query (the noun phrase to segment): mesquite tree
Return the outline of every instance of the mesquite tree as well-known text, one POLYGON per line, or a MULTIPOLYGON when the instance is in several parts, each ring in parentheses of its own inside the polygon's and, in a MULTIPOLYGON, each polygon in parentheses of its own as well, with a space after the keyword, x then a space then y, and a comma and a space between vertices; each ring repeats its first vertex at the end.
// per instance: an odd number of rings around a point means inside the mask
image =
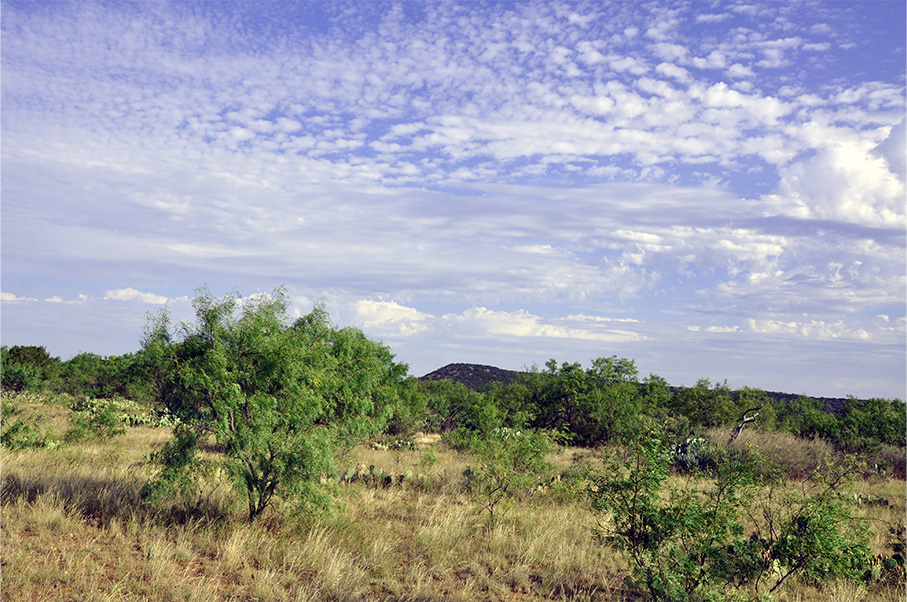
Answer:
POLYGON ((335 447, 380 431, 392 405, 396 385, 405 375, 407 366, 395 363, 389 349, 368 339, 356 328, 334 328, 322 306, 294 321, 288 320, 289 299, 284 289, 278 288, 272 294, 243 299, 234 293, 217 299, 206 289, 201 289, 194 301, 197 321, 172 331, 166 312, 150 321, 143 348, 154 359, 160 403, 179 420, 172 439, 154 458, 159 468, 157 477, 145 488, 144 495, 151 498, 194 490, 199 478, 198 444, 213 439, 219 452, 214 463, 247 500, 249 521, 259 516, 275 496, 293 499, 305 504, 318 500, 320 477, 333 472, 332 453, 335 447))

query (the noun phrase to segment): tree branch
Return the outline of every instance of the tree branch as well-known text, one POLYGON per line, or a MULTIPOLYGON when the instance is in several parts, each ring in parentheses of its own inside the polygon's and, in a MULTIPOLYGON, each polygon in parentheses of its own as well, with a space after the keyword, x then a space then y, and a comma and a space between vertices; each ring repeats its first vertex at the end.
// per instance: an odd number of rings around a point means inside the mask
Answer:
POLYGON ((745 424, 750 422, 754 422, 762 408, 764 404, 757 407, 745 410, 741 418, 740 423, 731 437, 728 442, 729 444, 736 440, 736 439, 740 434, 745 424))

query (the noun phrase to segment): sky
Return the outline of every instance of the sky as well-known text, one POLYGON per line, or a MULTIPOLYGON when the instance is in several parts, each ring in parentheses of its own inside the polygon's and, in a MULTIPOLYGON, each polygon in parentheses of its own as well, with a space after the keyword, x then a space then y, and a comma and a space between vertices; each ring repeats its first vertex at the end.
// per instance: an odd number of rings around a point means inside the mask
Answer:
POLYGON ((415 377, 455 361, 517 369, 617 355, 635 360, 641 376, 658 374, 674 385, 694 385, 699 379, 812 396, 906 397, 907 349, 905 22, 905 2, 638 2, 140 1, 1 1, 0 73, 0 338, 4 345, 40 345, 64 360, 80 352, 115 355, 138 350, 148 316, 166 307, 176 321, 193 319, 191 301, 199 287, 249 297, 285 285, 295 317, 323 301, 337 326, 354 326, 387 345, 415 377))

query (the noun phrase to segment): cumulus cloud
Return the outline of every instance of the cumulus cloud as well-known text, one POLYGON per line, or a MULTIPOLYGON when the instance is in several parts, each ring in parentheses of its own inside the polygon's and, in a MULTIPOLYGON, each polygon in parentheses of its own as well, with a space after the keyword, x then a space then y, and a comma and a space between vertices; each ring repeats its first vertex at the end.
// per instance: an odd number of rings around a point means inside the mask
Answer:
POLYGON ((843 141, 818 151, 814 156, 781 169, 778 191, 769 198, 785 213, 803 218, 839 220, 846 222, 886 228, 903 228, 907 222, 904 203, 905 193, 905 181, 890 170, 886 159, 871 152, 873 147, 870 143, 843 141))
POLYGON ((745 327, 748 331, 767 334, 788 334, 810 339, 829 340, 844 338, 853 338, 867 340, 872 336, 866 329, 849 326, 841 320, 830 322, 819 320, 784 321, 767 319, 751 319, 746 320, 745 327))
POLYGON ((656 68, 657 72, 668 77, 672 78, 684 83, 691 81, 693 76, 684 68, 671 63, 660 63, 656 68))
POLYGON ((355 305, 356 318, 365 328, 382 332, 390 330, 402 335, 411 335, 426 331, 429 327, 429 322, 433 320, 433 316, 413 308, 404 306, 394 301, 366 300, 360 300, 355 305))
POLYGON ((508 311, 491 310, 483 307, 475 307, 458 314, 446 314, 441 317, 457 335, 484 336, 524 338, 547 338, 607 342, 611 343, 632 341, 644 339, 643 335, 628 328, 607 328, 586 319, 563 319, 547 320, 526 310, 508 311))
POLYGON ((146 292, 141 292, 133 288, 124 288, 105 291, 104 298, 108 300, 125 301, 138 300, 144 303, 161 305, 168 303, 168 297, 146 292))
POLYGON ((22 303, 36 301, 37 299, 26 297, 18 296, 12 293, 6 292, 0 292, 0 302, 7 303, 22 303))
POLYGON ((907 117, 891 129, 887 138, 878 144, 872 151, 876 156, 880 156, 884 158, 890 171, 894 174, 898 176, 902 183, 907 182, 907 117))

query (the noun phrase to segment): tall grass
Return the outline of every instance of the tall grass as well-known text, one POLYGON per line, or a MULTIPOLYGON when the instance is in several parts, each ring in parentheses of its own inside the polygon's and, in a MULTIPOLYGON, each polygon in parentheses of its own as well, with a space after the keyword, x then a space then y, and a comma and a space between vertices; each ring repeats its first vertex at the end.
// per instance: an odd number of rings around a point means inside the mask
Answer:
POLYGON ((143 507, 138 492, 147 479, 144 459, 168 437, 165 431, 141 427, 114 441, 72 444, 56 449, 28 449, 3 452, 2 496, 3 555, 2 600, 396 600, 505 600, 517 595, 526 599, 591 600, 621 588, 621 577, 587 528, 589 516, 582 503, 554 504, 542 493, 527 496, 496 529, 488 531, 479 507, 461 484, 469 457, 438 445, 430 451, 377 451, 362 446, 346 458, 350 463, 381 466, 388 472, 411 470, 414 476, 402 485, 382 488, 366 482, 337 486, 338 507, 316 518, 300 518, 279 503, 263 520, 250 525, 230 490, 213 484, 193 503, 157 508, 143 507))
MULTIPOLYGON (((741 451, 756 450, 763 460, 773 468, 778 469, 792 479, 799 480, 807 478, 812 472, 833 460, 840 459, 845 455, 830 443, 822 439, 805 439, 786 432, 763 430, 754 428, 741 431, 740 435, 729 447, 741 451)), ((883 445, 874 453, 860 457, 864 464, 864 476, 869 477, 876 476, 889 477, 903 481, 907 472, 907 457, 904 452, 904 448, 891 445, 883 445)), ((725 444, 729 440, 730 430, 716 427, 708 430, 706 435, 708 439, 720 445, 725 444)))
MULTIPOLYGON (((269 601, 440 600, 635 600, 623 583, 626 566, 593 538, 594 519, 581 493, 570 495, 552 485, 519 492, 519 502, 490 529, 480 504, 464 485, 463 472, 473 458, 448 448, 436 438, 425 439, 418 450, 390 451, 361 446, 337 459, 341 474, 350 466, 376 466, 391 474, 413 473, 403 484, 384 487, 366 481, 335 485, 336 507, 319 516, 299 517, 289 505, 277 504, 260 520, 249 525, 242 503, 227 486, 212 480, 193 501, 152 508, 142 505, 138 492, 148 478, 144 460, 168 438, 168 431, 138 426, 115 440, 67 444, 55 449, 27 449, 2 452, 2 487, 0 491, 3 563, 0 596, 5 601, 94 600, 250 600, 269 601)), ((886 525, 896 523, 907 511, 903 481, 876 478, 860 481, 857 489, 869 499, 886 498, 888 505, 859 505, 860 519, 868 521, 879 534, 871 543, 875 553, 883 553, 888 545, 886 525)), ((841 584, 823 592, 793 583, 781 598, 788 600, 903 600, 904 584, 876 586, 869 590, 859 584, 841 584)), ((805 470, 828 451, 816 443, 784 440, 773 443, 797 459, 796 470, 805 470)), ((551 455, 552 476, 570 471, 577 463, 598 464, 598 451, 569 449, 551 455)), ((740 444, 770 447, 769 439, 756 441, 741 437, 740 444)))

